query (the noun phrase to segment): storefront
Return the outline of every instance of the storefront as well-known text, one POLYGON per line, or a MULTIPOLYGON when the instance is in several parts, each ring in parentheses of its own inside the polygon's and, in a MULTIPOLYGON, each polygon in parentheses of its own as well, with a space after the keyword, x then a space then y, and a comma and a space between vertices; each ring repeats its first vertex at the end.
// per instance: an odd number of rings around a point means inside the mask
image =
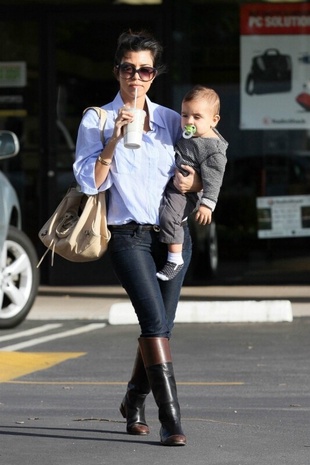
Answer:
MULTIPOLYGON (((310 194, 310 144, 309 139, 310 115, 306 97, 299 102, 295 99, 301 94, 307 95, 310 77, 309 38, 310 26, 307 21, 310 16, 310 2, 287 2, 283 16, 274 8, 277 2, 211 1, 187 1, 167 0, 151 2, 99 0, 36 0, 10 1, 0 0, 1 43, 0 74, 0 127, 15 131, 21 142, 21 154, 4 167, 17 190, 22 204, 25 230, 37 246, 39 256, 44 252, 37 238, 38 230, 59 201, 72 179, 72 167, 77 129, 83 109, 92 105, 102 105, 111 100, 117 89, 112 70, 115 43, 120 32, 129 28, 151 30, 164 44, 168 73, 157 79, 152 90, 152 99, 179 110, 182 94, 194 84, 201 83, 215 88, 221 96, 221 119, 219 130, 229 142, 228 164, 221 196, 215 213, 219 250, 219 268, 217 282, 236 284, 244 282, 305 282, 306 271, 310 268, 308 215, 310 194), (271 85, 271 89, 261 88, 251 69, 265 59, 264 67, 279 53, 287 77, 271 85)), ((59 259, 52 269, 47 258, 42 267, 42 284, 107 284, 115 282, 107 255, 102 262, 76 266, 59 259)), ((201 270, 205 252, 196 246, 196 263, 187 280, 192 284, 207 284, 207 278, 201 270)))

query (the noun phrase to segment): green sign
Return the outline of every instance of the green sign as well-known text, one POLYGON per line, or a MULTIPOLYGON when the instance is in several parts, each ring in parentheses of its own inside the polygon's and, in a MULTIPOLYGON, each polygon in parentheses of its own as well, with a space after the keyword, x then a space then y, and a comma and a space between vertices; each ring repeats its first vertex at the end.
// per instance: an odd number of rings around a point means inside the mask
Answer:
POLYGON ((0 62, 0 87, 26 87, 26 62, 0 62))

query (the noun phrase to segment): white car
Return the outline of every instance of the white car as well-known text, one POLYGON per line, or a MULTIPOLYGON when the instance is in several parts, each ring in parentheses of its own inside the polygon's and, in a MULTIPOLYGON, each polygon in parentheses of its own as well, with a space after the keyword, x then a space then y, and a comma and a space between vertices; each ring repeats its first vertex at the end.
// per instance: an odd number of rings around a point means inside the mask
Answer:
MULTIPOLYGON (((25 319, 31 308, 36 297, 39 284, 39 273, 36 266, 38 261, 36 252, 32 243, 22 230, 22 221, 20 207, 17 194, 5 175, 0 170, 0 329, 11 328, 15 327, 25 319)), ((0 162, 5 159, 15 156, 19 150, 19 143, 15 134, 9 131, 0 131, 0 162)))

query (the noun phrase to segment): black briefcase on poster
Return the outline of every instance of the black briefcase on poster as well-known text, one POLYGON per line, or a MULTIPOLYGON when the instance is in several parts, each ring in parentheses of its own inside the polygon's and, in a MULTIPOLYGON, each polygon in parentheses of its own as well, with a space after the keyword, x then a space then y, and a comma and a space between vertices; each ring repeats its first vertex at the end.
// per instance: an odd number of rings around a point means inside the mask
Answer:
POLYGON ((292 83, 292 65, 290 56, 281 54, 277 49, 272 48, 267 50, 261 55, 253 57, 251 70, 248 75, 246 82, 246 93, 249 95, 287 92, 291 91, 292 83))

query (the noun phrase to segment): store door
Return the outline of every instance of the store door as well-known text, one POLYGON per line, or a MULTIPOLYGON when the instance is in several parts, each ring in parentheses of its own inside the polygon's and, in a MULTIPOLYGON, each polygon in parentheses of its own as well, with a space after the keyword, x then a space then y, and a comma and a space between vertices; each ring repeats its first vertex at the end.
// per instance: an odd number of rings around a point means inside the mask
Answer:
MULTIPOLYGON (((72 172, 77 132, 83 110, 89 106, 100 106, 112 100, 119 88, 112 72, 115 47, 118 35, 128 28, 136 29, 147 28, 160 36, 163 22, 160 8, 151 8, 148 15, 145 8, 111 7, 108 12, 102 7, 72 9, 63 5, 59 7, 40 6, 33 12, 30 7, 14 11, 7 8, 1 22, 0 97, 0 127, 12 130, 18 135, 21 145, 20 154, 14 159, 7 161, 5 169, 18 192, 23 211, 24 229, 35 245, 40 257, 45 249, 38 239, 38 231, 53 211, 74 179, 72 172), (10 63, 20 79, 1 80, 1 72, 10 63)), ((54 261, 54 266, 50 267, 50 256, 46 257, 41 266, 41 283, 53 285, 92 285, 117 283, 107 254, 101 261, 84 264, 73 264, 57 256, 54 261)), ((167 87, 162 80, 154 89, 152 97, 159 102, 163 101, 167 87)))
POLYGON ((38 21, 0 21, 0 30, 1 55, 0 64, 0 129, 6 129, 15 132, 19 138, 21 150, 18 156, 5 162, 2 167, 17 191, 23 214, 23 228, 33 241, 35 231, 37 230, 38 220, 36 213, 39 202, 39 187, 37 182, 39 169, 39 132, 38 127, 39 77, 38 73, 39 63, 39 34, 38 21), (18 27, 18 34, 15 33, 18 27))

